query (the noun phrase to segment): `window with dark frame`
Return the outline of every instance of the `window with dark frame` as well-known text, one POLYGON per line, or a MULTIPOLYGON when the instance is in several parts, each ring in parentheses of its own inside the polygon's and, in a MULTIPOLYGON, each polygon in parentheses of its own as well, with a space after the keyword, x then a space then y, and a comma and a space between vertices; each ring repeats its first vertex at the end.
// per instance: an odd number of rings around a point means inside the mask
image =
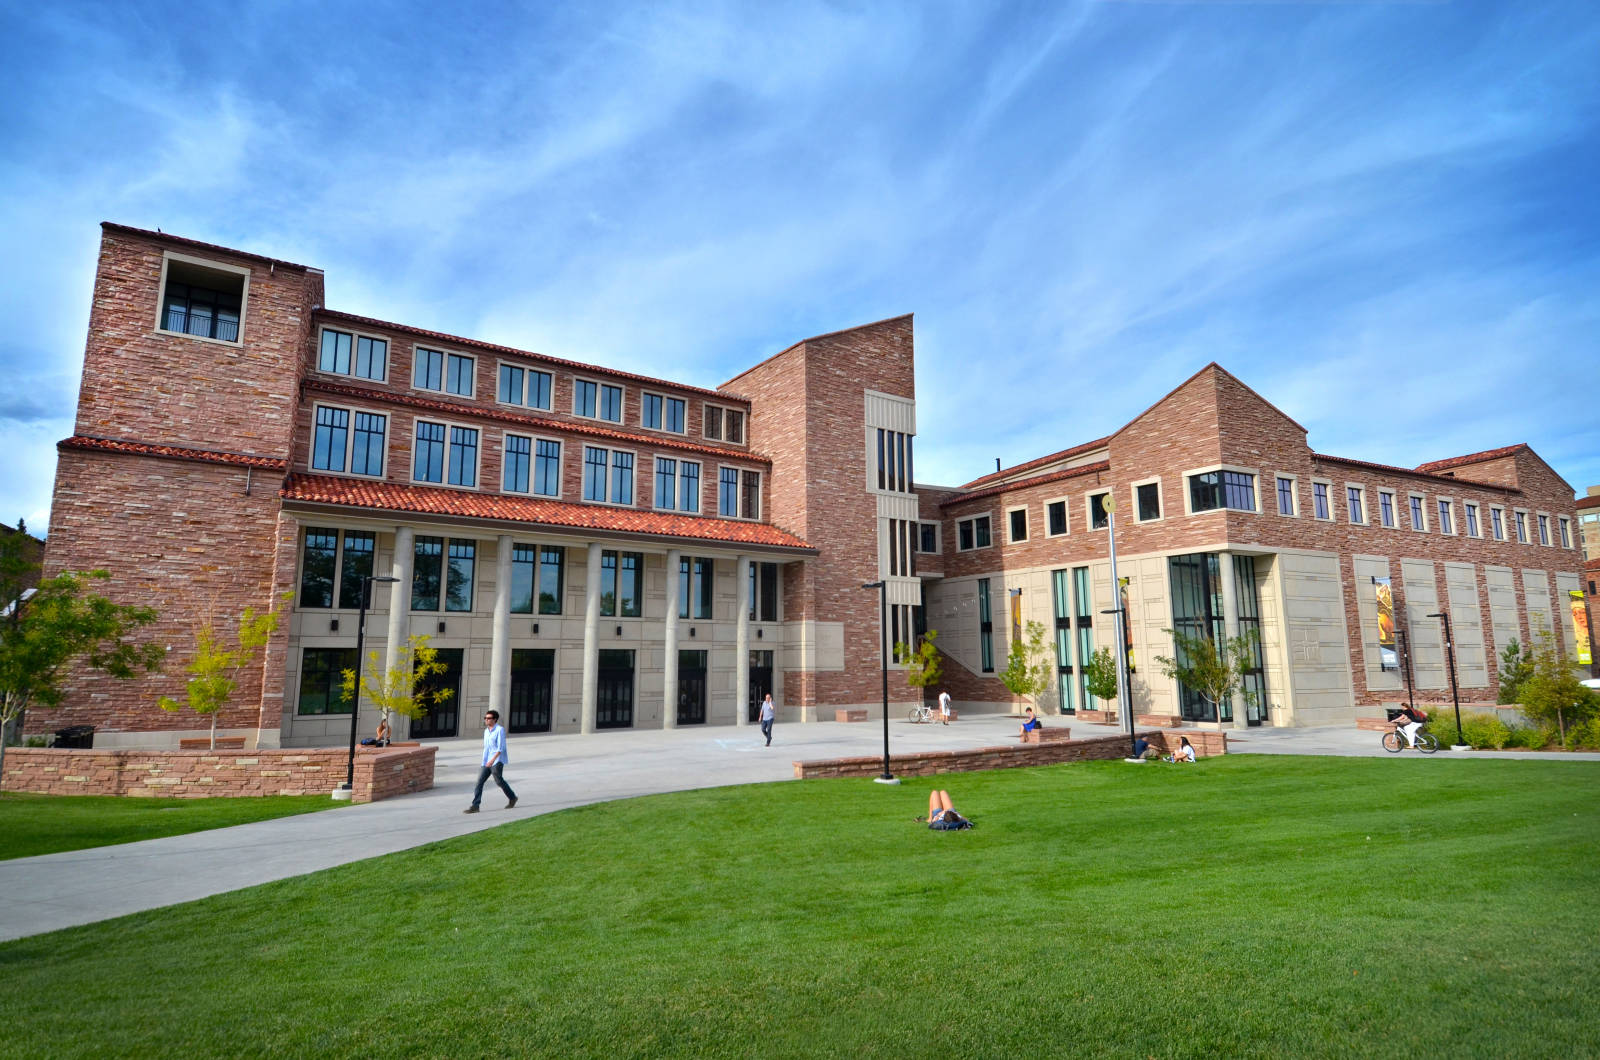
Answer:
POLYGON ((682 511, 697 514, 700 510, 700 477, 701 465, 695 462, 680 461, 679 503, 682 511))
POLYGON ((604 502, 607 498, 607 485, 610 456, 609 450, 590 446, 584 448, 584 474, 583 499, 589 501, 604 502))
POLYGON ((301 608, 330 608, 333 603, 338 547, 338 533, 336 529, 306 527, 303 536, 300 589, 297 602, 301 608))
POLYGON ((1538 538, 1540 546, 1548 546, 1550 543, 1549 530, 1549 520, 1547 515, 1537 514, 1538 538))
POLYGON ((1276 487, 1278 507, 1278 514, 1285 516, 1295 516, 1295 494, 1294 489, 1295 479, 1279 475, 1276 479, 1276 487))
POLYGON ((630 505, 634 503, 634 487, 633 482, 634 454, 618 450, 612 452, 612 466, 611 501, 615 504, 630 505))
POLYGON ((1157 520, 1161 518, 1160 493, 1158 483, 1146 483, 1139 485, 1136 489, 1138 512, 1138 518, 1141 522, 1157 520))
POLYGON ((1067 501, 1052 501, 1046 505, 1047 521, 1047 531, 1049 536, 1059 536, 1068 533, 1068 524, 1067 501))
POLYGON ((1478 505, 1470 502, 1464 502, 1464 519, 1467 536, 1476 538, 1480 536, 1479 516, 1478 505))
POLYGON ((1109 493, 1102 492, 1089 495, 1090 525, 1091 530, 1106 528, 1109 524, 1109 514, 1106 509, 1105 503, 1109 493))
POLYGON ((415 430, 413 480, 438 483, 444 481, 446 429, 445 424, 426 421, 417 421, 415 430))
POLYGON ((1437 505, 1439 532, 1446 535, 1453 534, 1452 503, 1448 500, 1438 500, 1437 505))
MULTIPOLYGON (((344 530, 342 536, 341 549, 339 606, 344 609, 359 610, 361 606, 361 590, 374 572, 376 537, 375 532, 344 530)), ((373 606, 369 597, 368 606, 373 606)))
POLYGON ((1347 511, 1348 521, 1352 524, 1365 524, 1364 493, 1361 487, 1347 486, 1347 511))
POLYGON ((1255 511, 1255 476, 1249 473, 1223 470, 1195 474, 1189 477, 1191 512, 1198 513, 1221 509, 1241 511, 1255 511))
POLYGON ((244 275, 169 258, 166 263, 166 284, 164 289, 160 325, 162 331, 227 342, 240 342, 241 316, 245 284, 244 275))
POLYGON ((325 328, 322 332, 318 366, 319 370, 327 373, 349 375, 382 382, 386 376, 388 345, 386 340, 325 328))
POLYGON ((447 480, 450 484, 468 487, 476 487, 476 477, 479 431, 473 428, 451 427, 450 432, 449 465, 447 480))
POLYGON ((1331 514, 1328 483, 1315 482, 1313 486, 1314 508, 1314 517, 1319 520, 1331 521, 1331 514))
POLYGON ((540 439, 536 443, 532 489, 534 493, 544 496, 560 496, 560 472, 561 442, 552 440, 540 439))
POLYGON ((725 467, 719 470, 719 515, 730 518, 736 518, 738 514, 738 504, 739 474, 738 469, 725 467))
POLYGON ((348 438, 349 410, 319 405, 316 411, 311 463, 312 469, 344 472, 346 465, 348 438))
POLYGON ((681 557, 679 568, 679 617, 697 620, 711 620, 713 616, 715 563, 711 558, 691 557, 681 557))
POLYGON ((550 405, 552 377, 550 373, 502 363, 499 368, 499 381, 498 400, 503 403, 548 410, 550 405))
POLYGON ((529 492, 531 468, 532 439, 526 436, 506 435, 503 458, 503 473, 502 490, 506 492, 525 493, 529 492))
POLYGON ((643 553, 606 550, 602 552, 600 606, 602 617, 641 617, 643 553))
POLYGON ((677 463, 674 459, 657 456, 653 459, 655 474, 655 484, 654 507, 661 510, 672 510, 676 508, 677 482, 677 463))
POLYGON ((760 476, 757 472, 746 470, 741 472, 742 495, 741 500, 741 517, 747 519, 759 519, 760 513, 760 476))
POLYGON ((1015 543, 1025 542, 1028 536, 1027 519, 1026 509, 1017 509, 1008 512, 1010 542, 1015 543))
POLYGON ((299 692, 296 711, 299 716, 312 716, 351 713, 351 704, 343 696, 343 673, 356 667, 356 650, 352 648, 303 648, 299 692))
POLYGON ((993 627, 990 594, 990 580, 986 578, 977 581, 979 608, 980 665, 981 672, 988 673, 994 672, 993 627))
POLYGON ((767 562, 750 562, 750 608, 748 616, 751 620, 765 622, 778 622, 778 580, 779 564, 767 562))
POLYGON ((919 551, 926 554, 938 554, 938 524, 930 522, 920 522, 919 527, 919 551))
POLYGON ((1490 512, 1491 532, 1494 540, 1501 541, 1505 540, 1503 509, 1491 507, 1490 512))
POLYGON ((444 356, 443 352, 419 347, 415 348, 412 386, 417 389, 440 391, 444 390, 444 356))
POLYGON ((1396 522, 1394 499, 1394 493, 1386 491, 1379 491, 1381 525, 1388 528, 1395 528, 1396 522))
POLYGON ((1425 531, 1426 527, 1424 514, 1423 499, 1421 495, 1410 495, 1409 504, 1412 530, 1417 531, 1425 531))

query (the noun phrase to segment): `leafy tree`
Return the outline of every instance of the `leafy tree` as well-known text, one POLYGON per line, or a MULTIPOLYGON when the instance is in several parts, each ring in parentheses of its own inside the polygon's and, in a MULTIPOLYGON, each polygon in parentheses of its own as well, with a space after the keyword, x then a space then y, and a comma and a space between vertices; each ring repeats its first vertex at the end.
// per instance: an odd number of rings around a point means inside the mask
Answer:
POLYGON ((1219 645, 1211 637, 1190 635, 1168 628, 1174 640, 1176 658, 1161 656, 1154 657, 1164 677, 1176 678, 1189 690, 1199 695, 1220 712, 1222 705, 1242 693, 1247 702, 1254 703, 1255 693, 1243 689, 1244 676, 1254 665, 1257 634, 1253 629, 1235 637, 1227 638, 1219 645))
MULTIPOLYGON (((361 696, 380 709, 386 728, 392 714, 400 714, 414 720, 423 717, 430 708, 447 700, 454 693, 448 688, 428 689, 427 679, 445 672, 447 665, 438 659, 438 650, 429 645, 429 635, 415 633, 400 650, 388 669, 383 668, 381 656, 377 650, 369 652, 361 682, 361 696)), ((341 699, 346 702, 354 700, 356 675, 355 669, 345 669, 342 676, 341 699)))
POLYGON ((184 669, 190 674, 184 703, 165 696, 160 697, 157 704, 164 710, 175 712, 186 706, 202 715, 210 715, 210 747, 215 750, 217 717, 230 700, 243 670, 253 662, 278 627, 280 615, 275 609, 258 615, 253 608, 246 608, 239 617, 236 647, 226 646, 211 617, 204 618, 196 629, 196 650, 194 659, 184 669))
POLYGON ((937 630, 928 630, 919 641, 915 649, 905 643, 895 643, 895 655, 906 662, 905 676, 909 686, 923 691, 936 684, 942 675, 941 655, 934 643, 938 635, 937 630))
POLYGON ((1517 639, 1513 638, 1507 644, 1500 654, 1499 689, 1498 704, 1513 704, 1518 702, 1522 687, 1534 673, 1533 651, 1524 649, 1517 639))
POLYGON ((1533 673, 1520 687, 1520 703, 1523 713, 1531 719, 1548 724, 1552 721, 1556 723, 1563 745, 1567 743, 1567 725, 1580 724, 1600 713, 1600 696, 1582 685, 1576 669, 1562 653, 1550 631, 1540 631, 1538 646, 1531 652, 1533 673))
POLYGON ((1119 682, 1115 658, 1110 648, 1102 647, 1093 652, 1084 666, 1085 686, 1089 694, 1102 701, 1117 702, 1119 682))
POLYGON ((1044 625, 1036 621, 1028 621, 1024 627, 1023 636, 1012 639, 1005 669, 997 675, 1006 688, 1015 695, 1033 699, 1037 708, 1041 694, 1048 690, 1054 666, 1051 648, 1045 640, 1046 632, 1044 625))
MULTIPOLYGON (((60 704, 70 666, 74 661, 122 680, 159 668, 165 650, 155 643, 136 643, 133 636, 158 618, 153 608, 119 605, 89 590, 110 578, 108 571, 65 572, 40 581, 31 593, 23 593, 40 568, 23 550, 30 539, 19 533, 0 536, 0 673, 0 731, 33 705, 51 708, 60 704)), ((0 779, 4 776, 4 741, 0 739, 0 779)))

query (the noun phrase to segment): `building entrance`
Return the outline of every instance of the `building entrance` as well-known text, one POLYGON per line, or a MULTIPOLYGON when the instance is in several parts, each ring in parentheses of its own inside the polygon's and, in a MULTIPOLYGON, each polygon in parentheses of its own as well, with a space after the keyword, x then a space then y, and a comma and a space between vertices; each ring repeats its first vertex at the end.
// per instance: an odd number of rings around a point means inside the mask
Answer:
POLYGON ((702 724, 706 722, 706 692, 708 651, 703 650, 680 650, 678 668, 678 690, 677 723, 681 725, 692 724, 702 724))
POLYGON ((418 683, 418 691, 429 693, 430 707, 421 719, 412 719, 409 732, 411 739, 457 737, 461 698, 464 650, 457 648, 439 648, 435 659, 446 667, 442 673, 430 675, 418 683), (446 689, 450 694, 441 701, 433 701, 433 694, 446 689))
POLYGON ((551 732, 552 714, 551 710, 554 663, 554 649, 512 649, 511 656, 508 732, 513 733, 551 732))
POLYGON ((747 721, 758 722, 761 704, 766 695, 772 692, 774 652, 770 650, 752 650, 749 654, 749 697, 747 721))
POLYGON ((634 650, 599 650, 596 728, 619 728, 632 727, 634 718, 634 650))

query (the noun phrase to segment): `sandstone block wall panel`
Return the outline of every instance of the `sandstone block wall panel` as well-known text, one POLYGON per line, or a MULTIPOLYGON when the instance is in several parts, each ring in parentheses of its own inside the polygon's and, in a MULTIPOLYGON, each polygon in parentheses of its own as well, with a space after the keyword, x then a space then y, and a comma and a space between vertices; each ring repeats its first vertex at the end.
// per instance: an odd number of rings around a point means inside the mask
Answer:
POLYGON ((1446 582, 1456 659, 1458 688, 1463 689, 1486 689, 1489 685, 1489 655, 1486 643, 1478 587, 1478 573, 1473 563, 1446 563, 1442 565, 1446 582))

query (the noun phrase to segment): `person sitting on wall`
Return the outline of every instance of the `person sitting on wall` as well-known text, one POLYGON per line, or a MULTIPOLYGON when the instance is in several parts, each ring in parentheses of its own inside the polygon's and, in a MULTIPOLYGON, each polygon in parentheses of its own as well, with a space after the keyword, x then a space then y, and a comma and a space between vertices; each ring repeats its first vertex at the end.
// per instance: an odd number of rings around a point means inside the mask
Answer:
POLYGON ((1180 745, 1173 755, 1165 758, 1165 761, 1179 763, 1194 763, 1196 759, 1196 754, 1187 737, 1180 737, 1180 745))
POLYGON ((376 746, 385 747, 391 743, 392 737, 392 730, 387 715, 381 718, 376 732, 375 741, 376 746))
POLYGON ((1028 732, 1038 730, 1043 728, 1042 721, 1035 714, 1033 708, 1029 707, 1025 711, 1026 719, 1020 730, 1020 735, 1024 737, 1028 732))
MULTIPOLYGON (((975 824, 969 819, 963 817, 955 811, 948 791, 940 789, 930 792, 929 801, 929 811, 927 819, 929 829, 942 831, 971 829, 975 824)), ((919 816, 916 821, 920 822, 925 819, 919 816)))

